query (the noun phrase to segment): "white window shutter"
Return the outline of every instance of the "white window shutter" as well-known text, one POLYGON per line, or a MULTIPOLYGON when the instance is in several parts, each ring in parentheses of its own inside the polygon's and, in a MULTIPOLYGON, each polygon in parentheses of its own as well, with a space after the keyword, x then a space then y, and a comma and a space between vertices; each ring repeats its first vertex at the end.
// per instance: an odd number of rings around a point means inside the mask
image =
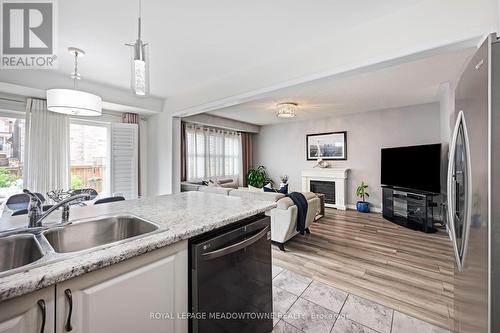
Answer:
POLYGON ((112 123, 111 128, 111 193, 115 195, 122 195, 127 199, 134 199, 138 197, 138 126, 134 124, 112 123))

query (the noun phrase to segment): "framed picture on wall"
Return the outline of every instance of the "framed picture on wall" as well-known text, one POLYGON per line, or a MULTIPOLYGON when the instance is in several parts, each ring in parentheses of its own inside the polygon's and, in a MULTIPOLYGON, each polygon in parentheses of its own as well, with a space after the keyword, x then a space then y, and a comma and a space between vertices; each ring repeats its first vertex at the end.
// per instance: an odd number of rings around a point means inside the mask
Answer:
POLYGON ((321 157, 324 160, 347 160, 347 131, 342 132, 334 132, 314 134, 310 134, 306 135, 306 152, 307 160, 316 160, 321 157))

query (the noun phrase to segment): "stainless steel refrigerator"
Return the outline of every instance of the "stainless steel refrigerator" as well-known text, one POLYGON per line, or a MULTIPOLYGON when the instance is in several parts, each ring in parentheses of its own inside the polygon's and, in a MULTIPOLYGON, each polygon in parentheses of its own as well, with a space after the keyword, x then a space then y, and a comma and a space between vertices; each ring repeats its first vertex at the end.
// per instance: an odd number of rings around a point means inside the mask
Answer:
POLYGON ((499 215, 500 155, 498 151, 500 146, 500 44, 492 34, 480 46, 466 67, 457 85, 455 93, 455 111, 452 118, 454 124, 450 147, 447 188, 448 223, 453 244, 456 262, 454 272, 454 304, 453 315, 456 332, 500 332, 500 314, 498 310, 498 290, 500 271, 499 262, 500 256, 499 215))

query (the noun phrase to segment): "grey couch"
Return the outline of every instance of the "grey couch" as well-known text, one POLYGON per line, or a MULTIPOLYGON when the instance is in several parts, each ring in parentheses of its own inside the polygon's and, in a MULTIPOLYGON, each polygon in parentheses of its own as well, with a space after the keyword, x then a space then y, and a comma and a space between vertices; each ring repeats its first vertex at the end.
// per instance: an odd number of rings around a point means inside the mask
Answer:
POLYGON ((238 188, 238 180, 229 178, 225 179, 214 180, 212 183, 210 179, 206 180, 194 181, 187 181, 181 182, 181 192, 190 191, 197 191, 201 188, 208 187, 227 188, 234 189, 238 188))

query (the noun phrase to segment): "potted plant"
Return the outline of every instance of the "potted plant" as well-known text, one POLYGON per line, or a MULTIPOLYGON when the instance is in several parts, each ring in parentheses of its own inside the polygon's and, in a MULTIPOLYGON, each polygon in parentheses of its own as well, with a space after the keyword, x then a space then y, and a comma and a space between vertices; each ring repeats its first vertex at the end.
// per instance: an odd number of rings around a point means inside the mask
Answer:
POLYGON ((264 166, 258 166, 257 168, 253 168, 248 170, 247 177, 247 181, 248 185, 258 188, 262 188, 266 185, 270 183, 272 184, 273 182, 268 176, 266 170, 264 166))
POLYGON ((289 178, 288 175, 281 175, 280 178, 281 181, 280 188, 285 186, 287 183, 289 178))
POLYGON ((369 197, 369 194, 365 190, 369 187, 364 182, 363 180, 360 185, 356 188, 356 194, 360 199, 361 197, 362 201, 358 201, 356 205, 357 211, 365 213, 369 212, 369 204, 366 200, 365 202, 365 197, 369 197))

